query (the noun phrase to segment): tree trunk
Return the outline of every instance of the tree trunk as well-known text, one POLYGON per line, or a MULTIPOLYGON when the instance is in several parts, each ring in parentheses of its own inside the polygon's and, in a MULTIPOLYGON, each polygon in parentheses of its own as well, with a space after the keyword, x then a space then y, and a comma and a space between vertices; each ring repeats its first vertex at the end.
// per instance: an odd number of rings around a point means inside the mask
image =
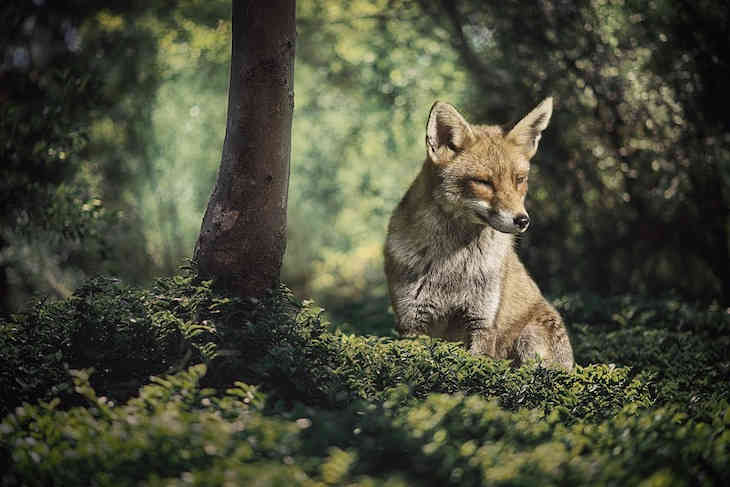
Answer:
POLYGON ((293 74, 295 43, 295 0, 234 0, 232 20, 232 53, 226 136, 216 183, 204 216, 194 255, 201 277, 210 278, 240 296, 259 296, 278 282, 286 241, 286 219, 293 105, 293 74))

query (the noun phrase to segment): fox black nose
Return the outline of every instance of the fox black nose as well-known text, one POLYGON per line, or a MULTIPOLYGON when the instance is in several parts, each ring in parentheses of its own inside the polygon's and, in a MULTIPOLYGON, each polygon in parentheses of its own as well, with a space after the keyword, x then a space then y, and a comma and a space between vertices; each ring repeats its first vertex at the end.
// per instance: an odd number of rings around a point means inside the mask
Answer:
POLYGON ((518 227, 520 231, 522 231, 526 230, 530 222, 529 216, 526 214, 520 214, 515 217, 514 218, 513 223, 518 227))

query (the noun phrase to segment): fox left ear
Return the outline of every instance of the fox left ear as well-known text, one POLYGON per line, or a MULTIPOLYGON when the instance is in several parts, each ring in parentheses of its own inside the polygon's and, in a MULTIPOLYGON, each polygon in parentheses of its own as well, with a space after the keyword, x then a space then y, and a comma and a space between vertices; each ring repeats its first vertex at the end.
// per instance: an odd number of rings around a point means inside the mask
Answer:
POLYGON ((430 111, 426 129, 426 147, 428 157, 436 164, 447 163, 453 159, 456 153, 464 148, 474 137, 472 129, 468 123, 451 104, 438 101, 433 104, 430 111))
POLYGON ((553 105, 553 97, 548 97, 539 104, 528 114, 516 124, 514 128, 507 134, 506 139, 516 145, 528 160, 536 153, 539 141, 541 137, 541 133, 548 125, 552 113, 553 105))

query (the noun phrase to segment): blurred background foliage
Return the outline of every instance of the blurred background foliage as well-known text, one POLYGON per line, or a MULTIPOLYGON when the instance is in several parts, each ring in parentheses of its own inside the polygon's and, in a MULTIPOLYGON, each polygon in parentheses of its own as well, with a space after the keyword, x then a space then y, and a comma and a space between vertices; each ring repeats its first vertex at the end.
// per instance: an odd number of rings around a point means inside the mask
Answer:
MULTIPOLYGON (((283 278, 300 296, 317 298, 338 321, 356 330, 388 334, 391 326, 381 255, 388 217, 419 169, 424 157, 423 131, 428 109, 435 99, 450 101, 475 123, 514 123, 545 96, 554 95, 557 107, 533 165, 528 207, 534 224, 519 244, 519 253, 543 290, 553 296, 574 292, 668 294, 695 301, 730 303, 730 118, 730 15, 723 1, 612 0, 466 1, 353 0, 349 1, 299 0, 292 163, 289 202, 289 238, 283 278)), ((219 162, 225 127, 230 39, 230 2, 207 0, 89 2, 37 0, 0 6, 0 305, 4 311, 17 309, 33 294, 67 295, 86 277, 103 271, 136 283, 174 272, 183 259, 190 256, 219 162)))

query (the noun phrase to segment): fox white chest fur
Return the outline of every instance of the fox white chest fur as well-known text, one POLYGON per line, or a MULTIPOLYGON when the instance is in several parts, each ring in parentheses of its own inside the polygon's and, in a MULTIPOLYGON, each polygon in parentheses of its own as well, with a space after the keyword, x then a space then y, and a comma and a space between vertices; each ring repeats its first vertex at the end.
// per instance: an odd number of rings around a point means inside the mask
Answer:
POLYGON ((391 217, 385 248, 385 270, 399 331, 406 335, 426 334, 464 342, 473 353, 512 359, 516 365, 539 357, 549 365, 569 369, 573 366, 572 348, 559 315, 543 297, 514 252, 513 234, 525 231, 530 221, 524 207, 530 158, 534 155, 540 135, 547 125, 552 109, 552 100, 548 98, 505 135, 499 127, 469 125, 452 106, 436 102, 429 116, 426 139, 427 157, 420 172, 391 217))
POLYGON ((413 308, 410 314, 416 313, 418 322, 429 322, 428 334, 433 336, 465 341, 469 327, 475 326, 490 327, 494 325, 501 295, 501 283, 506 253, 512 244, 511 236, 497 232, 492 229, 474 225, 465 228, 455 225, 437 208, 428 208, 423 210, 420 218, 412 222, 403 221, 403 225, 409 227, 407 231, 389 235, 386 246, 391 266, 407 269, 406 279, 393 281, 391 293, 395 296, 403 296, 393 302, 397 314, 409 315, 408 307, 413 308))

